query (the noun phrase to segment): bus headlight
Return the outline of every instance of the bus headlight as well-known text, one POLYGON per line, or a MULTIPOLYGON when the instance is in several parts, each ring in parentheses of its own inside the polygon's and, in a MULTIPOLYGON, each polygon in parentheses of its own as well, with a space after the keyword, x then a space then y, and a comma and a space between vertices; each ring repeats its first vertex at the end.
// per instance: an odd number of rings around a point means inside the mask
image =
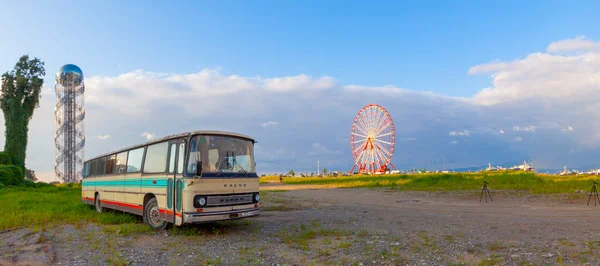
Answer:
POLYGON ((202 197, 198 199, 198 202, 200 206, 204 206, 206 203, 206 202, 205 198, 202 197))
POLYGON ((194 201, 194 205, 197 209, 199 207, 203 207, 205 206, 207 202, 206 197, 200 196, 195 196, 194 201))
POLYGON ((259 202, 260 201, 260 197, 259 193, 256 193, 254 197, 255 201, 255 202, 259 202))

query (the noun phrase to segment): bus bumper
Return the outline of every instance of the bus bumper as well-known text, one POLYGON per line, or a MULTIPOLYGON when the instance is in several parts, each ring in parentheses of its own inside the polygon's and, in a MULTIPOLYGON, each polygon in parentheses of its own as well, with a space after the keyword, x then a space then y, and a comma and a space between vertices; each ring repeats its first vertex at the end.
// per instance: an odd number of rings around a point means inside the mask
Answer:
POLYGON ((260 215, 260 208, 249 208, 251 209, 246 209, 230 211, 214 212, 192 213, 183 213, 183 223, 201 223, 226 220, 246 218, 250 217, 254 217, 260 215))

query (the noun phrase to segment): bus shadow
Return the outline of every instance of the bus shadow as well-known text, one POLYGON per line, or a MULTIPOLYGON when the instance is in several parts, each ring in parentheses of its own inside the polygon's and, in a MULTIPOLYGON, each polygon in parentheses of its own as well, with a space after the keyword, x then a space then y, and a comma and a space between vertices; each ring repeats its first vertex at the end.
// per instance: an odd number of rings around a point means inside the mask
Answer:
POLYGON ((229 220, 225 221, 197 224, 188 224, 180 226, 171 226, 169 232, 175 235, 179 235, 198 236, 196 235, 208 236, 212 235, 213 236, 236 234, 239 232, 247 232, 252 229, 257 228, 258 225, 248 220, 229 220))

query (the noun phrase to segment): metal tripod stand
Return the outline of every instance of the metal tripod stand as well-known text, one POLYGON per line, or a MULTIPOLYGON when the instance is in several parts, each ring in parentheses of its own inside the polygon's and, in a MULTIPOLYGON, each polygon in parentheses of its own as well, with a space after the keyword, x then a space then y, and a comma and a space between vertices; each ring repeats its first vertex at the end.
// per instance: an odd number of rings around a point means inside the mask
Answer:
POLYGON ((487 186, 488 182, 486 181, 484 181, 484 185, 483 185, 480 197, 480 201, 479 201, 480 203, 485 196, 485 202, 487 202, 488 196, 491 203, 492 201, 491 195, 487 186))
POLYGON ((595 181, 594 180, 592 188, 590 192, 587 205, 589 205, 591 198, 593 197, 595 201, 594 200, 595 206, 599 203, 600 203, 600 197, 599 197, 596 185, 599 184, 595 181))

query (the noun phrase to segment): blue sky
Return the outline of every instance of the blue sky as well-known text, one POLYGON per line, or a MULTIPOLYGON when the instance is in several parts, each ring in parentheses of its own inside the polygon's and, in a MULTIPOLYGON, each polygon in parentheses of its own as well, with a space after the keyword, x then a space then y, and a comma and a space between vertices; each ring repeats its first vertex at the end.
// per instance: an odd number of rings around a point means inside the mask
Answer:
MULTIPOLYGON (((398 141, 393 163, 401 168, 425 165, 427 161, 445 158, 447 163, 456 167, 479 166, 493 160, 497 164, 525 159, 535 160, 545 168, 561 168, 564 162, 579 168, 597 164, 588 158, 600 155, 600 126, 595 125, 598 89, 600 33, 597 1, 374 1, 193 1, 176 3, 132 1, 45 1, 3 2, 0 17, 3 32, 0 42, 0 71, 8 71, 23 53, 44 59, 47 68, 46 89, 53 86, 53 74, 63 64, 74 63, 82 68, 86 77, 86 116, 87 156, 145 141, 142 132, 160 136, 192 129, 224 129, 249 134, 259 139, 259 154, 264 163, 257 168, 265 172, 292 169, 311 170, 318 158, 326 168, 344 170, 352 161, 347 138, 353 117, 367 103, 380 103, 389 110, 396 123, 398 141), (196 113, 180 101, 197 97, 203 108, 196 113), (163 126, 175 115, 182 116, 173 125, 163 126), (118 102, 131 104, 132 108, 120 108, 118 102)), ((52 164, 44 158, 53 157, 52 93, 47 89, 32 123, 28 164, 42 172, 51 172, 52 164)))
POLYGON ((6 70, 19 55, 28 53, 45 59, 50 73, 64 62, 74 62, 82 66, 88 75, 112 75, 135 69, 158 72, 188 72, 205 68, 221 67, 224 73, 234 73, 245 76, 279 76, 300 73, 332 76, 344 83, 378 85, 392 84, 398 87, 429 91, 454 96, 471 96, 490 82, 486 78, 465 75, 470 66, 501 58, 515 58, 543 49, 549 42, 583 34, 594 39, 598 34, 597 1, 579 1, 575 3, 560 1, 377 1, 373 4, 362 1, 194 1, 177 3, 132 1, 106 1, 102 3, 82 1, 65 1, 34 3, 5 3, 0 13, 0 23, 5 26, 4 40, 0 42, 0 66, 6 70), (7 36, 18 36, 10 41, 7 36))

